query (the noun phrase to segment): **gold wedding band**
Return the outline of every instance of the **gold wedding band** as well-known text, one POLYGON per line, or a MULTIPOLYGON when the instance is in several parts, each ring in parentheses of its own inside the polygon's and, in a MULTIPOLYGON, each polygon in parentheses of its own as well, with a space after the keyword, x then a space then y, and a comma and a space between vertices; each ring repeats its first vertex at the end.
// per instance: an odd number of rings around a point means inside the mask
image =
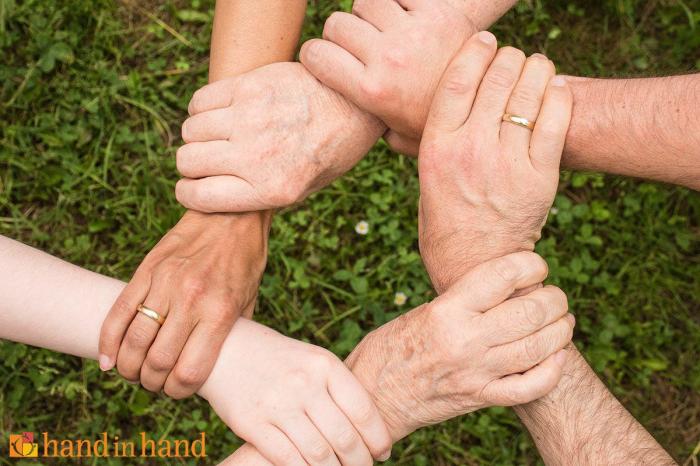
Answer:
POLYGON ((165 318, 155 311, 140 304, 139 304, 136 309, 138 313, 139 312, 158 323, 161 327, 165 321, 165 318))
POLYGON ((523 117, 507 113, 503 115, 502 119, 504 122, 508 122, 528 129, 532 131, 535 125, 535 122, 529 120, 523 117))

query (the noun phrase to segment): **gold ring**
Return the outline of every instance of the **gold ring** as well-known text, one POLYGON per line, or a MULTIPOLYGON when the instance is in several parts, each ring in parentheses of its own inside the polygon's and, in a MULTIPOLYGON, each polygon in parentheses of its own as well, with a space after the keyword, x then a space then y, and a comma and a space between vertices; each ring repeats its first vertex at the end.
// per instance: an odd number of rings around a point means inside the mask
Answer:
POLYGON ((140 304, 139 304, 136 309, 138 313, 139 312, 158 323, 161 327, 165 321, 165 318, 155 311, 140 304))
POLYGON ((529 120, 523 117, 507 113, 502 116, 502 121, 512 123, 519 126, 526 128, 532 131, 535 125, 535 122, 529 120))

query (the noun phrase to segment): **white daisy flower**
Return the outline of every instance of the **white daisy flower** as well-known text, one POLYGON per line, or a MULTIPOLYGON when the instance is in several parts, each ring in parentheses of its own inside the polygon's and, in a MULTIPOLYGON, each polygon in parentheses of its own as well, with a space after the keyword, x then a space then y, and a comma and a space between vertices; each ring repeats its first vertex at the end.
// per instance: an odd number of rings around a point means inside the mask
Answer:
POLYGON ((398 306, 400 306, 404 305, 407 301, 407 297, 405 293, 401 292, 396 292, 395 295, 394 300, 394 304, 398 306))
POLYGON ((363 220, 363 221, 358 222, 355 226, 355 230, 357 234, 362 235, 367 235, 369 231, 369 224, 368 222, 363 220))

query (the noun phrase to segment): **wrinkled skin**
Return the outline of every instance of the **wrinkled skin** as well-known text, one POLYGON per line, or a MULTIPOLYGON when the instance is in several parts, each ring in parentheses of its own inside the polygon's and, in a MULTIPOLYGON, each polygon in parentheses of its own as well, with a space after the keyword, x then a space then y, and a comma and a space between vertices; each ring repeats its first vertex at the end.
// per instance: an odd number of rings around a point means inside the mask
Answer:
POLYGON ((388 137, 390 141, 399 136, 408 139, 420 139, 427 117, 433 95, 443 72, 464 41, 477 30, 460 9, 445 1, 427 1, 405 2, 406 11, 396 2, 356 0, 353 5, 353 14, 335 12, 326 20, 322 39, 313 39, 305 43, 300 53, 300 60, 320 81, 339 92, 355 104, 380 118, 396 134, 388 137))
POLYGON ((383 131, 381 122, 347 102, 343 97, 321 84, 300 63, 276 63, 252 71, 238 77, 213 83, 196 92, 190 104, 191 117, 182 125, 182 136, 186 144, 177 151, 177 166, 184 178, 176 185, 177 199, 188 208, 204 212, 239 212, 284 207, 301 201, 349 170, 365 155, 383 131))

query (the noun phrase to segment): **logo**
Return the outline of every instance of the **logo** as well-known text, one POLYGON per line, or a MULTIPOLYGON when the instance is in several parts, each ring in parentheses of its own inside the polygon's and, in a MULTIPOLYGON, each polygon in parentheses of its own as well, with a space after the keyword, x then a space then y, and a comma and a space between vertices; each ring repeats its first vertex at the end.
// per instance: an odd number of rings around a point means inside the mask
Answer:
POLYGON ((10 457, 19 458, 33 458, 38 457, 38 444, 34 442, 34 432, 24 432, 20 435, 11 434, 9 442, 10 444, 10 457))

